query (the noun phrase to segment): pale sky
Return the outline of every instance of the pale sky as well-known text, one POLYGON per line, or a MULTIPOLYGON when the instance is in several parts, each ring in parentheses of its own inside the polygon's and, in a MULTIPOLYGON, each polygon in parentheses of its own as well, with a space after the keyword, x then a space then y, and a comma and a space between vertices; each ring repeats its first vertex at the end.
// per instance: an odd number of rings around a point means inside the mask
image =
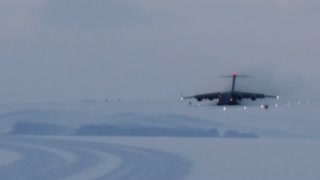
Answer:
POLYGON ((253 75, 254 78, 239 81, 238 89, 270 94, 293 95, 302 96, 306 94, 316 95, 319 90, 318 79, 320 49, 320 1, 314 0, 194 0, 165 0, 159 1, 139 0, 1 0, 0 5, 0 40, 0 102, 66 101, 88 99, 115 99, 119 98, 161 100, 179 98, 181 92, 188 95, 196 93, 225 90, 231 85, 229 80, 216 78, 220 75, 230 74, 235 71, 241 74, 253 75))

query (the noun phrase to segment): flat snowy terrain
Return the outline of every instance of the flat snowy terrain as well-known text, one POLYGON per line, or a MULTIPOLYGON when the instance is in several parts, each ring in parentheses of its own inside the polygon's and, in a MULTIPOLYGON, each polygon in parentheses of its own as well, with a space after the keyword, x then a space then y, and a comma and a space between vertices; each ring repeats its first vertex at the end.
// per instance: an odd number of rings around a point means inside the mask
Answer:
POLYGON ((268 110, 261 109, 259 105, 228 107, 225 111, 222 107, 202 105, 188 105, 188 102, 98 102, 0 105, 0 179, 126 179, 142 180, 199 179, 315 179, 320 179, 319 163, 320 159, 320 125, 319 114, 320 104, 303 102, 299 103, 279 103, 276 108, 272 103, 268 110))

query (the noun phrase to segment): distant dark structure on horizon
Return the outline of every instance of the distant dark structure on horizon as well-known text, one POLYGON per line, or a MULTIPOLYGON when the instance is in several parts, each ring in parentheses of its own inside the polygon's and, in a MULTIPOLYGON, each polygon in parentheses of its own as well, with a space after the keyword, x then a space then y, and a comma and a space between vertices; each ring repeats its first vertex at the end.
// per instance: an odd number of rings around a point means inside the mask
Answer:
POLYGON ((250 77, 248 76, 242 75, 238 75, 234 72, 233 75, 225 76, 221 76, 224 77, 230 77, 233 79, 232 83, 232 87, 231 91, 223 92, 216 92, 203 94, 199 94, 192 96, 186 96, 188 97, 181 96, 181 100, 187 99, 191 99, 193 98, 200 102, 203 100, 211 100, 209 101, 215 100, 217 101, 217 105, 239 105, 239 101, 243 99, 250 99, 253 101, 257 100, 255 99, 270 98, 274 98, 279 99, 279 96, 269 95, 268 95, 257 93, 243 92, 235 91, 235 85, 237 76, 238 77, 250 77))

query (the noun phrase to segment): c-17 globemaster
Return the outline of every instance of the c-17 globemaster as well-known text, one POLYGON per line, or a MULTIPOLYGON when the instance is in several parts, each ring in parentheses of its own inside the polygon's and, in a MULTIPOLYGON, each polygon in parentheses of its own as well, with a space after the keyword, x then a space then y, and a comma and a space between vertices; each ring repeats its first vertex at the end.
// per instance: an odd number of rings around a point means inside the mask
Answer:
POLYGON ((232 77, 233 81, 232 82, 232 87, 231 91, 223 92, 215 92, 211 93, 199 94, 193 96, 189 96, 185 97, 181 96, 181 100, 194 98, 198 101, 200 102, 203 100, 215 100, 217 101, 217 105, 239 105, 239 101, 243 99, 250 99, 253 101, 257 100, 255 99, 270 98, 274 98, 279 99, 279 96, 260 94, 262 93, 257 93, 245 92, 235 91, 235 85, 237 76, 238 77, 247 77, 249 76, 237 75, 236 73, 232 73, 234 74, 230 76, 223 76, 226 77, 232 77))

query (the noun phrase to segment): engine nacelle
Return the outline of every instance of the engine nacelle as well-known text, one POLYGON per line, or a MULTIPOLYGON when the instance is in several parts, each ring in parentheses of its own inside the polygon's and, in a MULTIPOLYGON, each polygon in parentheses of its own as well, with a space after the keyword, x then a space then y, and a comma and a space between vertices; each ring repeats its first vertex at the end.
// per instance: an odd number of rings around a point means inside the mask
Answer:
POLYGON ((254 101, 256 100, 256 97, 251 97, 251 100, 254 101))
POLYGON ((196 98, 198 102, 200 102, 204 99, 201 98, 196 98))

